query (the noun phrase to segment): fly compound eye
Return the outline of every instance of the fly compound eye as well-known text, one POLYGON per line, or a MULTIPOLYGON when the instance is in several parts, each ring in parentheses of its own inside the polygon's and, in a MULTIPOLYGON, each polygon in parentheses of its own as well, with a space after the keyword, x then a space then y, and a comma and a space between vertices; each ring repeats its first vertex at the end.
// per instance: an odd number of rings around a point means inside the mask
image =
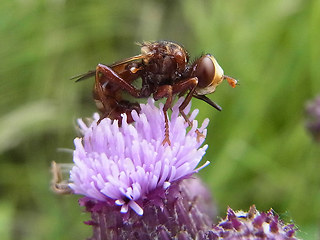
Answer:
POLYGON ((194 76, 198 78, 198 86, 199 88, 203 88, 208 86, 211 85, 215 75, 215 66, 210 55, 206 55, 204 56, 203 56, 199 59, 194 72, 194 76))

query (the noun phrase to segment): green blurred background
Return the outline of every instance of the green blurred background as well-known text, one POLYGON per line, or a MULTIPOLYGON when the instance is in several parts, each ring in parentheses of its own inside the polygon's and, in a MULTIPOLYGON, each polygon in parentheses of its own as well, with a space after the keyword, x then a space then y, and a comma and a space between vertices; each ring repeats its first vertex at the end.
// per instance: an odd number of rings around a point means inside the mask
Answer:
POLYGON ((225 82, 211 98, 224 108, 220 113, 199 100, 193 100, 193 105, 201 109, 199 120, 210 117, 207 142, 210 146, 205 158, 213 163, 202 171, 202 176, 211 189, 220 210, 219 216, 224 217, 227 206, 247 210, 252 203, 264 211, 272 207, 287 223, 292 221, 300 228, 299 237, 306 239, 318 239, 320 204, 320 145, 314 142, 304 128, 305 119, 304 108, 306 101, 320 93, 320 1, 286 0, 255 1, 251 0, 177 1, 85 1, 49 0, 45 1, 27 0, 1 0, 0 7, 0 172, 0 239, 84 239, 91 235, 91 229, 81 222, 90 219, 77 204, 78 196, 56 196, 50 190, 50 161, 72 162, 71 154, 56 149, 73 147, 75 118, 89 116, 96 110, 91 95, 93 79, 76 84, 68 78, 94 68, 98 62, 108 63, 137 54, 140 48, 133 43, 145 40, 172 40, 185 46, 193 58, 207 52, 215 55, 226 74, 239 79, 241 85, 233 90, 225 82))

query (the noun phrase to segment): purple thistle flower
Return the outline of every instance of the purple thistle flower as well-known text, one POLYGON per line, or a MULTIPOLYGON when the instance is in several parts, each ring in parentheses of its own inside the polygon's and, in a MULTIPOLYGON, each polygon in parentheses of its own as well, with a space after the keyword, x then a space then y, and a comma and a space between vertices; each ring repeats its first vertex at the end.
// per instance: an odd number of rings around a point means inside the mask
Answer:
POLYGON ((308 130, 315 140, 320 142, 320 96, 314 99, 314 100, 307 103, 306 108, 306 113, 307 117, 306 126, 308 130))
POLYGON ((228 207, 227 213, 227 217, 219 222, 211 231, 207 232, 207 236, 211 236, 207 239, 219 240, 217 239, 234 240, 239 240, 246 239, 251 240, 255 239, 257 240, 262 239, 285 240, 295 240, 299 239, 295 237, 296 230, 293 224, 284 224, 274 213, 272 209, 267 212, 258 212, 255 206, 251 206, 248 212, 239 211, 235 211, 228 207))
POLYGON ((86 210, 91 213, 92 219, 85 223, 93 226, 93 235, 89 240, 104 240, 111 239, 124 240, 128 239, 145 240, 161 239, 165 240, 176 239, 209 239, 207 233, 212 227, 212 219, 216 217, 216 210, 213 205, 209 191, 204 187, 202 182, 197 178, 192 177, 179 181, 174 182, 171 186, 164 191, 155 191, 153 195, 149 197, 144 207, 144 214, 141 216, 131 211, 126 214, 121 213, 117 208, 103 202, 98 202, 87 197, 80 199, 80 205, 85 206, 86 210))
MULTIPOLYGON (((147 104, 141 104, 141 111, 139 115, 133 110, 132 114, 134 124, 127 124, 125 114, 123 117, 121 126, 115 121, 105 118, 98 124, 99 117, 97 113, 89 127, 81 120, 77 121, 84 137, 75 139, 74 161, 75 165, 70 172, 70 187, 75 194, 80 194, 96 201, 103 202, 111 207, 120 206, 121 213, 127 213, 131 207, 138 215, 144 215, 144 206, 146 202, 152 200, 154 194, 165 190, 172 184, 190 176, 209 164, 209 161, 197 168, 208 146, 201 146, 205 138, 198 139, 197 130, 204 135, 209 121, 207 118, 199 129, 195 119, 199 110, 195 110, 190 114, 190 119, 193 123, 193 127, 187 132, 188 125, 179 114, 179 107, 183 100, 182 98, 173 106, 169 128, 170 146, 162 144, 165 134, 165 123, 162 109, 164 104, 160 104, 160 109, 155 106, 153 100, 149 99, 147 104)), ((190 110, 190 103, 184 112, 188 114, 190 110)), ((158 198, 162 194, 156 194, 158 198)))
MULTIPOLYGON (((192 175, 210 163, 208 162, 198 166, 208 146, 201 147, 205 137, 199 139, 199 134, 206 135, 206 128, 209 122, 207 118, 199 129, 195 118, 199 110, 194 110, 189 116, 194 126, 188 131, 188 125, 179 113, 179 107, 183 100, 181 97, 173 107, 169 123, 169 136, 171 144, 162 145, 165 134, 165 123, 162 103, 159 108, 154 105, 154 99, 149 99, 147 104, 141 104, 141 113, 132 112, 134 124, 128 124, 124 114, 120 128, 118 122, 105 118, 98 123, 99 115, 95 114, 90 124, 86 125, 82 120, 78 120, 80 131, 83 137, 74 139, 75 147, 73 156, 74 164, 70 173, 70 189, 66 187, 65 182, 61 180, 59 165, 53 164, 54 182, 54 190, 60 193, 71 189, 73 193, 84 195, 79 201, 80 205, 85 207, 87 212, 91 212, 91 220, 84 223, 93 226, 93 235, 89 240, 160 239, 166 240, 173 239, 201 239, 206 240, 225 239, 229 240, 246 239, 260 239, 291 240, 298 239, 294 236, 296 230, 293 225, 284 225, 271 210, 266 213, 259 213, 253 205, 248 212, 228 210, 226 218, 216 225, 212 225, 216 215, 216 209, 212 202, 210 193, 200 180, 192 175)), ((187 115, 190 111, 190 103, 184 111, 187 115)))

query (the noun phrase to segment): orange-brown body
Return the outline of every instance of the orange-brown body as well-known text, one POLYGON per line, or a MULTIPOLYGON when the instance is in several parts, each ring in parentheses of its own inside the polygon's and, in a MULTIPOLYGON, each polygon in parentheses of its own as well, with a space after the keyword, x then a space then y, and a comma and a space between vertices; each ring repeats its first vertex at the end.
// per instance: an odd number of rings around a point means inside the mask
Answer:
POLYGON ((137 102, 128 101, 123 98, 125 92, 135 98, 146 98, 152 95, 155 100, 166 98, 166 102, 163 111, 165 112, 166 132, 164 143, 170 143, 169 138, 168 120, 166 112, 171 106, 175 95, 181 95, 186 94, 186 98, 179 108, 181 114, 191 126, 192 124, 183 111, 193 96, 206 102, 217 109, 222 110, 219 106, 206 97, 207 94, 213 93, 218 86, 225 78, 233 88, 238 83, 234 79, 224 75, 223 71, 213 56, 209 54, 203 55, 191 64, 189 62, 189 56, 186 50, 176 43, 165 41, 160 41, 156 42, 144 42, 141 46, 141 54, 131 57, 108 66, 102 64, 98 64, 95 71, 91 71, 77 77, 77 81, 91 76, 95 75, 95 83, 93 91, 93 95, 97 106, 102 114, 102 118, 108 117, 108 118, 121 120, 121 114, 125 113, 128 117, 128 122, 132 122, 131 111, 135 110, 139 112, 139 106, 137 102), (140 88, 136 88, 132 83, 140 77, 142 81, 140 88))

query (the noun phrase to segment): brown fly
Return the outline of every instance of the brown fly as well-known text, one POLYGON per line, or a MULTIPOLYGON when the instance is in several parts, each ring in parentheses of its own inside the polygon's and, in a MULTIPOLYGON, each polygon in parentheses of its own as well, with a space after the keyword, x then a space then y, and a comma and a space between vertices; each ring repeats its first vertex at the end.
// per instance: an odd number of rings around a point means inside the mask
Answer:
MULTIPOLYGON (((227 80, 229 84, 234 88, 237 84, 237 80, 225 75, 223 70, 213 56, 209 54, 203 55, 191 63, 189 63, 189 56, 186 50, 178 44, 167 41, 159 41, 155 42, 143 42, 141 45, 141 54, 125 59, 110 65, 97 64, 96 69, 73 78, 78 81, 95 75, 95 82, 93 92, 95 102, 102 115, 100 120, 107 117, 121 121, 121 114, 126 113, 128 122, 133 122, 131 114, 132 110, 140 111, 139 103, 130 101, 124 99, 123 94, 127 93, 135 98, 146 98, 152 95, 155 100, 166 98, 163 110, 165 118, 165 136, 163 141, 163 145, 167 143, 170 145, 167 111, 172 105, 175 96, 187 95, 179 108, 180 113, 191 127, 192 123, 188 118, 183 111, 191 100, 194 97, 202 100, 221 112, 221 107, 209 99, 206 95, 214 92, 216 88, 223 80, 227 80), (133 82, 139 78, 142 80, 142 85, 138 88, 133 85, 133 82)), ((200 131, 197 136, 201 137, 200 131)))

